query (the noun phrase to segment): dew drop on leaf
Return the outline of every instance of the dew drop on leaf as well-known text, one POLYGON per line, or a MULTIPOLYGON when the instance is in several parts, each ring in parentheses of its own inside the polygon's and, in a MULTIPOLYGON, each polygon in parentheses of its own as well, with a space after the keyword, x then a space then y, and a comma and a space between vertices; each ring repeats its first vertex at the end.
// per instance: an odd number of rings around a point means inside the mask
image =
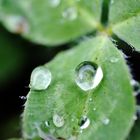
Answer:
POLYGON ((102 121, 104 125, 108 125, 110 123, 110 119, 108 118, 104 118, 103 121, 102 121))
POLYGON ((65 9, 62 14, 63 18, 68 19, 66 20, 71 20, 71 21, 76 19, 78 15, 77 10, 75 7, 70 7, 66 9, 65 9))
POLYGON ((54 114, 53 117, 53 122, 56 127, 62 127, 64 124, 64 118, 61 116, 57 114, 54 114))
POLYGON ((60 0, 49 0, 49 2, 51 6, 51 7, 55 7, 59 6, 60 2, 62 1, 60 0))
POLYGON ((88 127, 90 124, 90 119, 85 116, 84 115, 80 121, 80 129, 84 129, 88 128, 88 127))
POLYGON ((42 66, 35 68, 32 73, 31 75, 30 84, 30 88, 33 90, 43 90, 47 89, 51 82, 51 77, 52 79, 51 73, 48 69, 42 66))
POLYGON ((101 67, 96 64, 92 62, 86 61, 85 61, 81 63, 76 67, 75 71, 76 75, 75 73, 75 79, 76 83, 82 90, 86 91, 91 90, 97 87, 100 83, 103 77, 103 72, 101 67))

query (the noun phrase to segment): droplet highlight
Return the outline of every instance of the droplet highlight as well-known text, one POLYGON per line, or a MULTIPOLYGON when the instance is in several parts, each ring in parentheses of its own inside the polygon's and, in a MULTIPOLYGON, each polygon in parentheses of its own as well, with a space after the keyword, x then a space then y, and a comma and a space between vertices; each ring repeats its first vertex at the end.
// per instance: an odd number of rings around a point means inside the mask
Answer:
POLYGON ((62 127, 64 124, 64 118, 61 116, 57 114, 54 114, 53 117, 53 122, 56 127, 62 127))
POLYGON ((80 129, 85 129, 89 127, 90 123, 90 119, 85 116, 83 116, 80 122, 80 129))
POLYGON ((103 78, 103 72, 101 67, 96 64, 92 62, 86 61, 85 61, 81 63, 76 67, 75 72, 75 79, 76 83, 82 90, 86 91, 91 90, 97 87, 100 83, 103 78))
POLYGON ((46 68, 42 66, 35 68, 33 71, 31 75, 30 84, 30 88, 33 90, 43 90, 47 89, 51 82, 51 80, 52 76, 50 71, 46 68))
POLYGON ((76 19, 78 15, 76 7, 70 7, 66 9, 65 9, 62 14, 63 18, 68 19, 66 20, 71 20, 71 21, 76 19))

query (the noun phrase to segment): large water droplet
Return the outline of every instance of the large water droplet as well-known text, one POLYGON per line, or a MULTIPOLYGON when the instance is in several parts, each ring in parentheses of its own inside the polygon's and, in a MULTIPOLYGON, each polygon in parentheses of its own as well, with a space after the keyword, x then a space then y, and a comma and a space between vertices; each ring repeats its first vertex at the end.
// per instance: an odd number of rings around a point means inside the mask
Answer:
POLYGON ((137 96, 140 92, 140 85, 136 80, 132 79, 131 82, 132 87, 133 85, 134 95, 135 96, 137 96))
POLYGON ((8 16, 5 16, 5 17, 4 21, 7 28, 12 32, 21 34, 26 33, 29 31, 29 24, 28 24, 26 19, 24 17, 17 15, 12 15, 8 16))
POLYGON ((52 7, 56 7, 59 6, 59 5, 61 1, 62 0, 49 0, 49 2, 52 7))
POLYGON ((108 125, 110 123, 110 119, 108 118, 104 118, 103 121, 102 121, 104 125, 108 125))
POLYGON ((85 129, 90 125, 90 121, 89 118, 88 118, 85 116, 83 116, 80 122, 80 129, 85 129))
POLYGON ((64 118, 61 116, 57 114, 54 114, 53 117, 53 122, 56 127, 62 127, 64 124, 64 118))
POLYGON ((52 78, 51 73, 47 68, 46 68, 42 66, 35 68, 32 73, 31 75, 30 84, 30 88, 34 90, 43 90, 47 89, 50 84, 51 80, 51 76, 52 78))
POLYGON ((96 64, 92 62, 86 61, 85 61, 81 63, 77 66, 75 72, 76 70, 76 74, 75 79, 76 83, 82 90, 86 91, 96 88, 100 83, 103 77, 103 72, 101 67, 96 64))
POLYGON ((62 16, 66 19, 71 20, 75 20, 76 19, 78 15, 77 10, 75 7, 70 7, 66 9, 65 9, 63 13, 62 12, 62 16))

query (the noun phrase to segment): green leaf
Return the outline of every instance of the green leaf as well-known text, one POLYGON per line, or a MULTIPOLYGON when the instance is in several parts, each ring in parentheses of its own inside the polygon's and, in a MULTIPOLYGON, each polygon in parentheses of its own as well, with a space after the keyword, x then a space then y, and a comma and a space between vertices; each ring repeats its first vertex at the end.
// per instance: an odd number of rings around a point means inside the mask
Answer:
POLYGON ((128 69, 125 63, 122 53, 116 49, 110 40, 106 37, 101 36, 93 39, 89 39, 79 45, 73 49, 66 52, 60 54, 51 62, 45 65, 44 68, 49 69, 52 74, 52 80, 50 85, 47 90, 39 91, 35 91, 31 89, 28 95, 27 101, 25 105, 25 110, 23 116, 23 134, 24 138, 36 139, 40 139, 41 136, 48 135, 50 134, 56 137, 61 137, 66 139, 75 134, 78 140, 124 140, 128 134, 131 127, 133 123, 133 117, 135 110, 134 98, 132 94, 132 89, 130 83, 130 76, 128 72, 128 69), (103 79, 100 84, 97 88, 88 92, 83 91, 76 85, 75 80, 75 69, 82 61, 90 61, 100 65, 103 71, 104 75, 103 79), (58 114, 64 118, 64 125, 60 128, 55 126, 52 119, 54 114, 58 114), (79 122, 84 115, 88 116, 90 123, 89 127, 81 132, 80 129, 79 122), (45 122, 49 123, 49 127, 45 126, 45 122))
POLYGON ((112 27, 113 32, 121 39, 123 40, 134 47, 138 50, 140 51, 140 17, 140 0, 111 0, 110 9, 110 13, 109 17, 110 23, 112 27))
POLYGON ((10 31, 22 34, 24 36, 32 41, 42 44, 56 45, 70 41, 80 36, 88 33, 93 31, 98 25, 100 21, 102 2, 102 0, 83 0, 77 1, 73 0, 40 0, 42 1, 34 0, 29 0, 31 1, 25 0, 18 0, 20 1, 14 0, 2 0, 1 17, 3 23, 10 31))

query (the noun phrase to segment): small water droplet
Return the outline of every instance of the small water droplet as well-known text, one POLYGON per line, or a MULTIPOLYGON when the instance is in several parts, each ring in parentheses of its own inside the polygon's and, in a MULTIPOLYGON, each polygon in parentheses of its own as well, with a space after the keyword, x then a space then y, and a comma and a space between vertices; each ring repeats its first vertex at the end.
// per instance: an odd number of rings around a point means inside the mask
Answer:
POLYGON ((80 122, 80 129, 83 129, 81 130, 88 128, 89 124, 90 126, 90 122, 89 118, 88 118, 85 116, 83 116, 80 122))
POLYGON ((61 0, 49 0, 49 2, 51 6, 51 7, 55 7, 59 6, 59 5, 61 2, 61 0))
POLYGON ((91 98, 89 98, 90 103, 93 99, 91 98))
POLYGON ((57 114, 54 114, 53 117, 53 122, 56 127, 62 127, 64 124, 64 118, 61 116, 57 114))
POLYGON ((5 16, 5 20, 4 21, 7 28, 12 32, 20 34, 27 33, 29 30, 29 24, 28 24, 26 19, 24 17, 17 15, 12 15, 8 16, 5 16))
POLYGON ((76 83, 82 90, 86 91, 91 90, 97 87, 100 83, 103 77, 103 72, 101 67, 94 63, 87 61, 85 61, 81 63, 77 66, 75 71, 76 73, 75 79, 76 83))
POLYGON ((134 95, 135 96, 137 96, 140 92, 140 85, 136 80, 132 79, 131 82, 132 87, 133 85, 134 95))
POLYGON ((93 111, 96 111, 96 108, 93 108, 93 111))
POLYGON ((110 61, 111 63, 115 63, 119 61, 119 59, 115 57, 111 57, 110 61))
POLYGON ((104 125, 108 125, 110 123, 110 119, 109 118, 105 118, 104 120, 103 118, 103 123, 104 125))
POLYGON ((65 9, 63 13, 62 12, 62 16, 66 19, 71 20, 75 20, 76 19, 78 15, 77 10, 75 7, 70 7, 66 9, 65 9))
POLYGON ((35 68, 32 73, 31 75, 30 84, 30 88, 34 90, 43 90, 47 89, 50 84, 51 80, 51 76, 52 78, 51 73, 47 68, 46 68, 42 66, 35 68))

